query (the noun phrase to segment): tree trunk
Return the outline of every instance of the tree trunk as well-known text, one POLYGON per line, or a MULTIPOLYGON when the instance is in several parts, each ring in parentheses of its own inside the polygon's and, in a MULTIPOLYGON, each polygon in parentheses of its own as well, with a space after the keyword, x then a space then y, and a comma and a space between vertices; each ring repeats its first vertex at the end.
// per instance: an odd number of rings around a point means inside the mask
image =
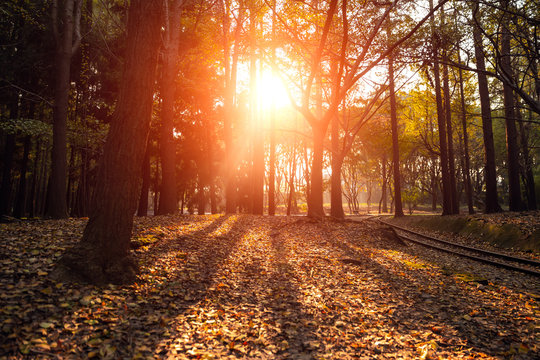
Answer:
POLYGON ((141 165, 145 151, 152 109, 152 99, 158 48, 160 43, 161 13, 161 0, 133 0, 130 5, 127 30, 125 65, 119 93, 119 98, 100 164, 97 184, 90 219, 84 231, 82 240, 65 254, 59 261, 52 276, 58 279, 85 281, 99 284, 106 283, 127 283, 135 281, 138 264, 129 256, 131 231, 140 188, 141 165))
POLYGON ((11 215, 12 181, 12 174, 13 159, 15 148, 16 138, 14 134, 7 134, 6 137, 5 147, 4 151, 3 158, 2 181, 0 189, 0 215, 11 215))
POLYGON ((394 184, 394 190, 395 208, 394 217, 400 217, 404 216, 402 205, 401 193, 400 164, 399 151, 398 128, 397 111, 394 80, 393 55, 391 52, 388 59, 389 75, 390 108, 391 114, 392 149, 393 176, 394 184))
POLYGON ((386 153, 383 153, 382 164, 382 189, 381 194, 382 210, 383 214, 388 212, 387 197, 387 184, 388 178, 386 165, 387 165, 386 153))
POLYGON ((197 187, 198 185, 197 198, 197 203, 198 201, 197 207, 197 211, 198 215, 204 215, 205 213, 206 201, 204 187, 204 182, 203 175, 202 177, 200 173, 199 175, 198 182, 197 187))
MULTIPOLYGON (((517 141, 517 131, 515 122, 514 99, 514 95, 512 87, 503 82, 503 89, 504 107, 506 130, 507 158, 509 193, 509 211, 522 211, 521 194, 519 176, 519 151, 517 141)), ((510 40, 511 36, 507 19, 502 19, 502 25, 501 46, 500 63, 502 72, 513 79, 513 72, 511 66, 511 59, 510 40)), ((505 9, 508 4, 508 0, 501 0, 501 6, 505 9)))
POLYGON ((161 81, 162 107, 162 115, 160 133, 160 148, 162 179, 161 184, 161 199, 157 213, 159 215, 175 213, 178 209, 176 174, 176 150, 173 131, 175 114, 174 109, 174 104, 176 100, 176 82, 178 70, 177 63, 179 50, 181 27, 180 20, 182 1, 178 0, 172 1, 169 9, 168 4, 168 0, 164 1, 166 10, 164 16, 167 24, 165 29, 164 38, 164 63, 161 81))
POLYGON ((236 213, 237 203, 236 165, 232 130, 235 105, 238 57, 239 56, 238 45, 241 33, 241 25, 243 21, 244 9, 241 5, 234 32, 234 52, 231 59, 231 45, 229 38, 230 16, 228 7, 223 0, 220 5, 223 7, 223 34, 224 62, 225 87, 224 104, 224 132, 225 154, 225 190, 226 214, 236 213))
MULTIPOLYGON (((448 164, 446 124, 441 95, 440 73, 438 55, 439 42, 434 23, 434 16, 432 13, 431 17, 432 37, 433 55, 434 77, 437 112, 438 123, 439 143, 441 166, 442 189, 443 201, 443 210, 442 215, 448 215, 452 213, 451 202, 450 178, 448 164)), ((433 0, 430 0, 430 10, 433 11, 433 0)))
MULTIPOLYGON (((268 183, 269 181, 268 192, 268 215, 273 216, 275 215, 276 204, 275 203, 276 198, 275 189, 275 173, 276 171, 275 160, 276 134, 275 136, 276 104, 272 103, 270 114, 270 139, 269 162, 269 176, 268 183)), ((275 41, 276 38, 275 33, 276 13, 275 12, 276 0, 272 0, 272 39, 275 41)), ((272 63, 276 62, 275 61, 275 48, 273 45, 272 49, 271 58, 272 63)))
POLYGON ((321 129, 320 123, 319 126, 313 126, 313 155, 312 161, 310 195, 308 205, 308 216, 314 218, 321 218, 325 216, 323 205, 323 178, 322 174, 323 166, 323 145, 325 133, 325 129, 321 129))
POLYGON ((470 162, 468 144, 467 120, 465 99, 464 90, 463 77, 461 67, 459 70, 460 95, 461 101, 461 107, 462 123, 464 156, 463 169, 465 190, 467 199, 468 211, 469 214, 473 214, 475 213, 473 205, 472 188, 471 184, 470 171, 470 162))
POLYGON ((35 217, 36 213, 36 200, 38 181, 38 177, 40 160, 41 150, 40 151, 41 145, 41 140, 38 139, 35 143, 35 151, 34 149, 35 154, 32 166, 32 182, 30 192, 30 197, 28 202, 29 206, 29 217, 31 218, 35 217))
POLYGON ((342 170, 343 158, 339 148, 339 129, 340 127, 338 115, 337 115, 332 118, 331 127, 331 147, 332 145, 331 161, 331 216, 339 219, 343 219, 345 215, 344 214, 342 200, 341 171, 342 170))
MULTIPOLYGON (((485 74, 485 59, 483 49, 481 32, 478 26, 473 26, 473 32, 475 55, 478 72, 477 72, 482 121, 483 138, 485 154, 485 180, 486 186, 485 209, 485 213, 494 213, 502 211, 498 201, 496 174, 495 149, 493 134, 490 99, 487 77, 485 74)), ((473 10, 473 17, 478 10, 478 5, 476 4, 473 10)))
POLYGON ((141 190, 139 198, 137 214, 139 217, 148 215, 148 200, 150 184, 150 150, 151 142, 147 140, 147 143, 144 158, 142 164, 142 183, 141 190))
POLYGON ((252 192, 251 205, 252 213, 256 215, 263 215, 264 199, 264 140, 262 122, 262 118, 259 113, 258 108, 259 103, 257 93, 257 68, 256 39, 257 34, 256 29, 256 14, 254 8, 256 4, 251 4, 250 13, 250 86, 251 90, 250 103, 250 115, 253 132, 253 167, 251 183, 252 192))
POLYGON ((31 144, 31 137, 27 135, 24 140, 23 157, 21 167, 19 183, 16 201, 14 211, 14 216, 18 218, 24 217, 26 215, 27 181, 27 175, 29 155, 31 144))
POLYGON ((453 139, 453 127, 451 113, 451 104, 449 84, 449 80, 448 65, 445 64, 448 58, 445 53, 445 63, 443 66, 443 84, 444 104, 446 127, 447 143, 449 174, 450 197, 451 213, 454 214, 459 214, 459 205, 457 187, 456 178, 456 174, 453 139))
POLYGON ((51 173, 47 203, 47 215, 55 219, 67 218, 68 214, 66 194, 67 158, 67 121, 69 101, 71 59, 73 54, 74 46, 74 31, 78 32, 77 25, 80 21, 80 12, 81 0, 66 0, 64 3, 64 14, 60 22, 53 14, 53 26, 57 27, 59 23, 62 23, 62 32, 55 31, 56 36, 55 73, 55 87, 53 113, 53 143, 51 159, 51 173))
POLYGON ((524 181, 526 193, 527 201, 527 210, 537 210, 536 199, 536 193, 534 177, 533 170, 533 163, 532 163, 529 151, 529 140, 528 133, 530 129, 528 124, 524 124, 519 106, 519 102, 516 101, 516 112, 519 128, 521 148, 522 149, 524 181))

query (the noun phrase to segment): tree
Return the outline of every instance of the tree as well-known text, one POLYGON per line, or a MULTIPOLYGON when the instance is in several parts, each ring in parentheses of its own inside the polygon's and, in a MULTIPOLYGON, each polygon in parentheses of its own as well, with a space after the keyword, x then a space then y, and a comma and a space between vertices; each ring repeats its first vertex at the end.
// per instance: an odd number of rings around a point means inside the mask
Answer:
POLYGON ((176 96, 176 84, 178 69, 177 65, 179 52, 181 27, 180 26, 181 13, 184 1, 180 0, 174 0, 169 4, 169 0, 163 0, 164 10, 165 28, 163 46, 163 51, 164 61, 161 80, 162 114, 161 118, 160 145, 161 167, 162 171, 161 198, 157 214, 170 214, 178 211, 178 199, 176 181, 176 151, 174 142, 173 125, 175 115, 174 108, 176 96))
POLYGON ((473 28, 474 51, 476 60, 478 83, 482 120, 483 138, 485 158, 485 174, 484 176, 486 185, 485 208, 485 213, 493 213, 502 211, 498 201, 496 177, 495 150, 493 135, 493 130, 491 114, 491 109, 488 82, 485 72, 485 58, 483 50, 481 30, 478 25, 477 15, 479 8, 477 4, 472 9, 474 23, 473 28))
POLYGON ((131 231, 140 188, 141 170, 149 128, 158 49, 160 41, 161 17, 161 0, 132 0, 129 10, 129 18, 127 28, 126 57, 117 105, 100 164, 98 181, 90 218, 80 242, 64 254, 57 264, 52 276, 58 279, 67 279, 97 283, 124 283, 134 281, 138 266, 129 255, 131 231))
MULTIPOLYGON (((522 210, 521 195, 519 175, 519 160, 518 135, 516 127, 514 106, 515 106, 513 87, 505 81, 503 84, 503 93, 506 129, 507 159, 509 186, 509 210, 516 211, 522 210)), ((498 61, 500 63, 501 71, 506 74, 512 79, 514 78, 511 63, 511 53, 510 42, 511 38, 509 26, 510 20, 507 13, 502 20, 502 27, 501 42, 500 57, 498 61)), ((501 5, 504 10, 508 8, 509 0, 501 0, 501 5)))
MULTIPOLYGON (((400 217, 404 216, 402 207, 401 190, 400 160, 399 153, 398 126, 395 89, 394 80, 394 60, 393 53, 390 53, 388 59, 388 70, 389 86, 390 108, 391 126, 392 138, 392 159, 393 173, 395 210, 394 213, 395 217, 400 217)), ((391 38, 390 22, 387 29, 388 33, 388 38, 391 38)))
POLYGON ((51 173, 48 195, 48 205, 47 214, 53 218, 64 218, 68 216, 67 204, 65 195, 67 186, 66 182, 67 148, 67 123, 68 103, 70 84, 70 69, 72 57, 79 46, 81 41, 80 24, 82 5, 82 0, 67 0, 59 2, 54 0, 52 4, 52 19, 53 33, 56 45, 55 58, 55 89, 53 113, 53 141, 51 173), (60 17, 58 16, 59 10, 63 10, 60 17))

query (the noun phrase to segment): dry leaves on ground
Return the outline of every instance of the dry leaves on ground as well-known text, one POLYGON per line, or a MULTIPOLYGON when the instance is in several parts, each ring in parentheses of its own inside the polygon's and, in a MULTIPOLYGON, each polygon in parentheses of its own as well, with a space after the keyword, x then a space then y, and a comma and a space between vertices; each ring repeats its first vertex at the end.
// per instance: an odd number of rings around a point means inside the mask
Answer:
POLYGON ((417 358, 538 358, 539 309, 536 295, 491 282, 483 285, 442 269, 434 262, 388 236, 388 232, 373 222, 317 222, 301 218, 214 215, 139 218, 133 240, 142 271, 137 283, 130 286, 99 287, 57 283, 48 279, 48 273, 64 249, 79 239, 85 220, 39 221, 0 225, 0 358, 207 358, 350 359, 382 357, 402 359, 417 358))

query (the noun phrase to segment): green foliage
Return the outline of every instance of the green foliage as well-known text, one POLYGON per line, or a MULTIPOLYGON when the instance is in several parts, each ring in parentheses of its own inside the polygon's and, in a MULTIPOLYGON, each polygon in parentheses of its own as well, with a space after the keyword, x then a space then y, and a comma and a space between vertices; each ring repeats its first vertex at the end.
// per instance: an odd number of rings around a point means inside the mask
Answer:
POLYGON ((11 119, 7 121, 0 122, 0 130, 5 133, 13 135, 18 135, 18 134, 27 136, 48 137, 52 137, 52 126, 46 123, 39 120, 29 119, 11 119))

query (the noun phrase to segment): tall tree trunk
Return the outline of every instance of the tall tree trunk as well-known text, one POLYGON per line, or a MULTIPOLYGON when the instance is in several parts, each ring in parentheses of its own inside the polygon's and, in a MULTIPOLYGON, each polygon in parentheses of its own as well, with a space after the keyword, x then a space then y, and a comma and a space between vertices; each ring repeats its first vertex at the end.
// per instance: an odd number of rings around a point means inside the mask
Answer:
POLYGON ((24 140, 23 151, 23 157, 21 167, 19 183, 16 201, 14 211, 14 216, 18 218, 24 217, 26 214, 27 183, 27 177, 28 163, 31 144, 31 137, 27 135, 24 140))
POLYGON ((231 43, 229 39, 230 23, 230 10, 226 1, 221 0, 220 5, 223 11, 223 37, 224 59, 225 86, 224 107, 224 132, 225 154, 225 191, 226 213, 236 213, 237 204, 236 164, 232 130, 235 105, 238 57, 239 53, 237 44, 240 40, 244 11, 243 4, 241 4, 236 22, 236 26, 234 32, 234 52, 231 60, 231 43))
MULTIPOLYGON (((485 213, 494 213, 502 211, 498 200, 496 174, 495 149, 493 134, 490 99, 487 77, 485 74, 485 59, 483 50, 481 30, 475 25, 473 28, 473 32, 475 55, 478 70, 477 74, 481 109, 482 121, 483 138, 485 154, 485 174, 484 174, 486 186, 485 209, 485 213)), ((473 17, 475 17, 478 10, 478 4, 475 4, 473 10, 473 17)))
POLYGON ((138 205, 137 216, 148 216, 148 200, 150 184, 150 151, 151 143, 148 139, 147 143, 144 158, 142 164, 142 184, 139 199, 138 205))
POLYGON ((536 193, 534 177, 533 170, 533 163, 532 163, 529 151, 529 140, 528 133, 530 129, 528 125, 523 123, 522 115, 519 107, 519 103, 520 102, 516 101, 516 113, 519 127, 520 139, 523 161, 524 183, 526 188, 527 206, 528 210, 537 210, 536 199, 536 193))
POLYGON ((5 215, 11 215, 12 181, 12 175, 13 159, 15 150, 16 136, 13 134, 7 134, 6 139, 3 158, 2 180, 0 188, 0 216, 5 215))
POLYGON ((296 156, 295 151, 296 147, 296 143, 295 142, 293 149, 292 158, 292 162, 290 171, 289 186, 289 191, 287 203, 286 215, 290 217, 292 210, 292 203, 295 193, 295 185, 296 163, 296 156))
POLYGON ((463 76, 461 68, 459 70, 460 96, 461 100, 461 116, 462 123, 464 156, 463 168, 464 182, 467 200, 469 214, 474 214, 472 191, 471 181, 470 174, 470 162, 468 144, 467 120, 466 109, 465 96, 464 91, 463 76))
POLYGON ((38 176, 39 170, 41 150, 41 140, 38 139, 35 143, 35 151, 34 149, 35 154, 32 166, 32 182, 30 192, 30 196, 28 204, 29 204, 29 216, 32 218, 36 216, 36 197, 37 193, 38 181, 39 177, 38 176))
MULTIPOLYGON (((509 191, 509 211, 518 211, 522 210, 521 193, 519 175, 519 152, 517 140, 517 131, 515 122, 514 99, 514 95, 512 87, 503 82, 503 89, 504 107, 506 130, 507 160, 508 179, 509 191)), ((510 41, 511 35, 508 26, 509 19, 502 19, 501 51, 500 62, 501 69, 508 77, 513 78, 513 72, 511 66, 511 58, 510 41)), ((508 5, 508 0, 501 0, 501 6, 505 9, 508 5)))
POLYGON ((344 218, 344 214, 342 200, 341 173, 343 161, 343 157, 339 148, 340 143, 339 136, 339 131, 340 127, 338 115, 337 115, 332 118, 331 125, 331 147, 332 145, 331 160, 331 216, 335 218, 342 219, 344 218))
POLYGON ((449 179, 451 206, 451 214, 459 214, 459 205, 457 188, 456 175, 455 161, 453 139, 453 128, 451 112, 451 104, 449 82, 449 77, 448 66, 446 63, 449 60, 445 49, 444 59, 445 57, 445 64, 443 65, 443 84, 444 104, 447 140, 448 162, 449 179))
MULTIPOLYGON (((391 52, 388 59, 389 81, 390 109, 391 115, 392 148, 393 177, 394 183, 394 190, 395 208, 394 217, 400 217, 404 216, 402 207, 401 190, 399 146, 398 133, 398 126, 397 111, 394 80, 393 54, 391 52)), ((389 36, 390 38, 390 31, 388 27, 389 36)))
POLYGON ((205 215, 206 200, 204 188, 204 176, 199 173, 198 181, 197 186, 198 186, 197 197, 197 211, 198 215, 205 215))
POLYGON ((174 109, 174 105, 176 98, 176 82, 178 70, 177 66, 181 31, 180 18, 183 1, 179 0, 175 0, 171 2, 170 9, 168 0, 164 0, 165 7, 165 12, 164 16, 166 23, 164 35, 164 63, 161 81, 162 105, 162 115, 160 133, 160 149, 162 178, 161 185, 161 200, 156 214, 172 214, 178 210, 178 202, 176 178, 176 150, 173 131, 175 114, 174 109))
POLYGON ((53 1, 53 27, 56 43, 55 64, 55 87, 53 113, 53 142, 51 164, 51 173, 47 203, 47 214, 54 219, 66 218, 68 214, 66 194, 67 158, 67 122, 69 99, 71 58, 80 40, 80 24, 82 0, 65 0, 62 19, 58 19, 58 6, 57 1, 53 1), (61 23, 62 31, 57 30, 61 23))
POLYGON ((321 129, 321 126, 313 126, 313 154, 311 170, 311 183, 308 207, 308 217, 321 218, 325 216, 323 205, 323 178, 322 174, 323 168, 323 145, 326 128, 321 129))
POLYGON ((215 183, 214 160, 214 132, 213 125, 207 123, 205 127, 206 135, 207 152, 206 167, 206 171, 208 175, 209 189, 210 206, 210 210, 211 214, 218 214, 216 194, 215 195, 216 188, 215 183))
POLYGON ((131 232, 140 188, 141 165, 145 151, 152 109, 152 99, 158 48, 160 43, 161 15, 161 0, 132 0, 130 5, 127 29, 126 52, 124 72, 120 86, 119 97, 100 164, 97 184, 90 219, 84 231, 82 240, 74 247, 67 251, 59 261, 52 276, 58 279, 85 281, 96 283, 126 283, 134 281, 137 270, 137 263, 129 256, 131 232))
POLYGON ((250 103, 250 116, 253 133, 253 160, 252 164, 253 168, 251 183, 252 190, 251 195, 251 209, 253 214, 259 215, 263 215, 264 199, 264 140, 262 122, 262 118, 259 113, 258 108, 259 104, 257 91, 257 60, 256 41, 257 33, 256 14, 255 9, 256 4, 252 2, 250 10, 250 86, 251 90, 250 103))
POLYGON ((388 180, 387 169, 386 164, 387 166, 387 157, 386 152, 383 153, 382 164, 382 187, 381 196, 382 206, 382 210, 383 214, 388 212, 387 196, 387 184, 388 180))
POLYGON ((88 215, 89 197, 90 197, 89 192, 90 191, 88 174, 90 158, 89 160, 89 153, 87 149, 82 149, 80 153, 81 161, 81 170, 79 178, 78 185, 76 192, 76 197, 75 204, 72 211, 74 215, 79 217, 88 215))
MULTIPOLYGON (((450 177, 448 163, 446 124, 441 94, 440 73, 438 56, 439 48, 439 41, 434 22, 434 16, 432 13, 431 18, 432 38, 433 54, 434 78, 437 112, 440 156, 441 164, 441 169, 443 204, 443 210, 442 215, 447 215, 452 214, 450 177)), ((433 0, 430 0, 430 10, 433 11, 433 0)))
MULTIPOLYGON (((273 216, 275 215, 276 204, 275 203, 276 198, 275 189, 275 174, 276 170, 275 161, 276 133, 275 135, 276 128, 275 124, 276 116, 276 105, 273 101, 270 113, 270 139, 269 162, 269 176, 268 183, 269 181, 268 192, 268 215, 273 216)), ((275 8, 276 10, 276 0, 272 0, 272 38, 274 42, 276 39, 275 31, 276 17, 275 8)), ((275 46, 272 46, 271 60, 273 64, 275 61, 275 46)))

